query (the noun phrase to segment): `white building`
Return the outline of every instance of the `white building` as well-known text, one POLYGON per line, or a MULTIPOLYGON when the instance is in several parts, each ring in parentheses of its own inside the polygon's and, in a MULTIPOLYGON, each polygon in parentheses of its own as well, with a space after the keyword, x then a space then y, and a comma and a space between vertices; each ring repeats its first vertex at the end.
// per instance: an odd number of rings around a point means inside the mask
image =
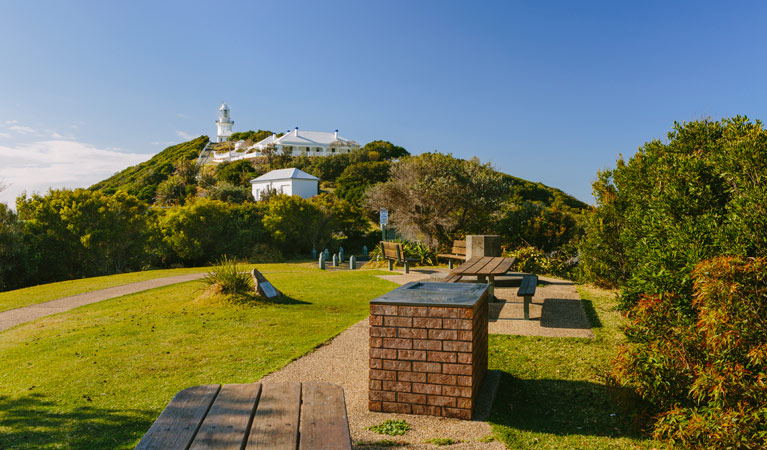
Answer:
POLYGON ((253 197, 257 201, 261 200, 261 194, 268 190, 273 190, 278 193, 289 195, 297 195, 303 198, 309 198, 318 195, 318 187, 320 179, 303 171, 296 168, 283 169, 273 170, 250 181, 252 188, 253 197))
POLYGON ((271 145, 278 151, 289 150, 293 156, 306 156, 310 157, 321 156, 329 156, 348 153, 359 146, 356 142, 339 136, 338 131, 332 132, 304 131, 296 128, 279 137, 274 134, 249 147, 244 146, 242 142, 236 142, 234 151, 213 153, 213 158, 215 162, 233 161, 243 159, 250 159, 263 156, 263 150, 271 145))
POLYGON ((225 102, 221 102, 223 103, 219 109, 219 116, 216 121, 217 129, 217 142, 224 142, 231 136, 234 123, 231 119, 230 114, 230 110, 228 106, 225 102))

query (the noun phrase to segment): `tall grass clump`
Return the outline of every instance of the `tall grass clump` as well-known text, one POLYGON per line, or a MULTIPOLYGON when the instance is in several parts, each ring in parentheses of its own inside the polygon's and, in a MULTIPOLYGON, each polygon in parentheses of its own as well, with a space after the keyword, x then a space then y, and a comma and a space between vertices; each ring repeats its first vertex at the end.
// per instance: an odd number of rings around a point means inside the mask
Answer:
POLYGON ((243 296, 252 293, 253 286, 250 274, 242 271, 241 267, 238 266, 236 259, 231 259, 224 255, 210 270, 207 275, 203 280, 208 285, 217 289, 220 293, 228 295, 239 295, 243 296))

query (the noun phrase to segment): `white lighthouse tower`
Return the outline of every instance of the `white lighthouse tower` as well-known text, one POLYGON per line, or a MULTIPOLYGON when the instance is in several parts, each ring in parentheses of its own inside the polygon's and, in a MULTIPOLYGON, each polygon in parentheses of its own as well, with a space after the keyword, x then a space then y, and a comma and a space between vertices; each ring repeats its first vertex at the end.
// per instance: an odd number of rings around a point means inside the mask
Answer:
POLYGON ((230 114, 230 110, 228 106, 225 102, 221 102, 223 103, 219 109, 219 116, 216 121, 217 129, 217 142, 224 142, 231 136, 234 123, 231 119, 230 114))

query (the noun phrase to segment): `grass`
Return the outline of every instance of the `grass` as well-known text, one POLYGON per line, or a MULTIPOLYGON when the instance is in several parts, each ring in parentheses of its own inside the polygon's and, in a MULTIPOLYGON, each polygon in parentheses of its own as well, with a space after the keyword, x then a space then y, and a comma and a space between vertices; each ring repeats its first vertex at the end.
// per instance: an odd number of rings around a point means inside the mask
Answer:
POLYGON ((613 405, 603 379, 617 348, 623 337, 619 329, 620 315, 615 308, 614 292, 579 286, 579 291, 596 336, 592 339, 490 335, 489 367, 503 372, 501 383, 494 403, 490 421, 496 438, 511 449, 649 449, 663 446, 637 432, 613 405))
POLYGON ((132 448, 176 392, 186 387, 202 384, 253 382, 309 351, 368 315, 368 300, 392 289, 396 285, 373 276, 380 272, 360 271, 327 272, 286 264, 256 265, 285 296, 277 303, 261 303, 249 306, 228 303, 215 296, 201 296, 205 283, 195 281, 151 290, 93 304, 18 326, 0 333, 0 449, 51 449, 55 448, 114 449, 132 448))
POLYGON ((144 281, 158 278, 188 274, 206 272, 207 268, 202 267, 198 268, 189 268, 156 270, 128 273, 106 276, 79 279, 34 286, 6 292, 0 292, 0 312, 8 310, 45 302, 64 297, 122 285, 130 283, 144 281))

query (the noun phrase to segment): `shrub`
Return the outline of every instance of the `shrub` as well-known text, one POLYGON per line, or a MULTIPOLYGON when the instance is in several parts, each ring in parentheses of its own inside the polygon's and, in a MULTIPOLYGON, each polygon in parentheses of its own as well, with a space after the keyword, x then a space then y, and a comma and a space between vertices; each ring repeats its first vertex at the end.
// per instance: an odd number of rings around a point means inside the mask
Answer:
POLYGON ((580 214, 576 211, 559 205, 547 206, 538 202, 527 201, 517 204, 513 204, 503 209, 498 221, 498 230, 505 242, 513 248, 528 246, 538 248, 546 252, 554 251, 573 241, 582 234, 582 229, 578 221, 580 214))
POLYGON ((759 449, 767 447, 767 389, 767 321, 767 258, 752 259, 720 257, 698 265, 693 273, 694 297, 689 314, 677 295, 645 296, 630 314, 626 332, 633 342, 621 351, 616 361, 614 375, 621 385, 629 388, 651 403, 648 412, 655 413, 654 434, 656 438, 665 438, 672 444, 694 449, 722 448, 739 449, 759 449))
POLYGON ((223 256, 210 270, 203 281, 210 286, 214 286, 223 294, 244 296, 253 292, 254 289, 251 275, 242 271, 238 265, 236 260, 223 256))
POLYGON ((504 251, 504 256, 516 258, 514 266, 515 270, 522 272, 538 274, 544 274, 567 278, 571 278, 576 267, 577 259, 573 255, 574 251, 567 246, 557 251, 548 254, 534 247, 527 246, 511 251, 504 251))

